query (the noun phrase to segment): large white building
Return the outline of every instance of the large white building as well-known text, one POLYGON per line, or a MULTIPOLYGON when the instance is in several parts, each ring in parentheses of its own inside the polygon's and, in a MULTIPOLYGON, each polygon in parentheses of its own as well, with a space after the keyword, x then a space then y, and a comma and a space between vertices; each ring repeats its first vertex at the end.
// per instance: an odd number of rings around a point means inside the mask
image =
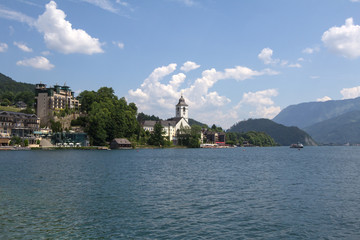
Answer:
MULTIPOLYGON (((183 96, 181 96, 178 103, 175 108, 175 116, 176 117, 165 120, 161 120, 160 122, 163 128, 164 132, 163 136, 168 137, 170 141, 171 141, 176 144, 177 140, 176 136, 178 132, 182 129, 191 129, 191 128, 188 122, 188 105, 187 105, 183 96)), ((154 125, 155 125, 157 121, 148 120, 143 123, 143 129, 153 133, 154 129, 154 125)))
POLYGON ((39 83, 41 84, 36 84, 35 108, 37 116, 40 118, 42 124, 47 123, 52 117, 54 111, 58 111, 65 108, 74 109, 80 109, 80 105, 79 101, 75 98, 74 94, 68 86, 62 86, 56 85, 53 87, 47 88, 45 84, 39 83))

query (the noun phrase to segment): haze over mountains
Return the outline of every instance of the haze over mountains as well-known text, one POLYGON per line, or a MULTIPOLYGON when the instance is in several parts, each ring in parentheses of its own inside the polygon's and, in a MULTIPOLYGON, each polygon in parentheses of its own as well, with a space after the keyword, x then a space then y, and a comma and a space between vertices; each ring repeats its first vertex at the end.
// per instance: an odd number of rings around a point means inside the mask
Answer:
POLYGON ((360 143, 360 111, 352 111, 341 115, 315 124, 305 128, 305 131, 311 134, 311 136, 319 142, 324 143, 330 144, 330 143, 338 145, 339 144, 352 143, 350 144, 360 143))
POLYGON ((337 100, 333 100, 325 102, 309 102, 290 106, 281 111, 272 121, 288 126, 296 126, 304 130, 314 138, 318 143, 329 144, 344 144, 348 143, 352 144, 356 144, 360 143, 360 98, 354 98, 356 99, 337 100))
POLYGON ((360 98, 356 98, 354 99, 338 100, 334 100, 323 102, 313 102, 301 103, 296 105, 292 105, 287 107, 280 112, 273 120, 278 123, 282 124, 286 126, 296 126, 303 129, 312 125, 320 122, 326 120, 336 117, 351 111, 360 110, 360 98))

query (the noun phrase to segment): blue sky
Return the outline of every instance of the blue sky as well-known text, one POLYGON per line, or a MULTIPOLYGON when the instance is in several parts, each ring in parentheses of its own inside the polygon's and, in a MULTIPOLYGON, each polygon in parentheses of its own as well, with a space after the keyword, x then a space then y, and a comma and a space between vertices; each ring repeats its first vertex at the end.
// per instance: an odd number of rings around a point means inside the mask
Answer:
POLYGON ((41 82, 50 85, 67 83, 77 94, 83 90, 96 90, 103 86, 112 87, 117 95, 137 104, 140 111, 166 118, 175 116, 175 105, 182 93, 189 105, 189 117, 210 124, 214 123, 226 128, 241 120, 260 117, 271 118, 289 105, 303 102, 345 99, 360 96, 360 0, 247 0, 151 0, 45 0, 0 0, 0 72, 22 82, 35 83, 41 82))

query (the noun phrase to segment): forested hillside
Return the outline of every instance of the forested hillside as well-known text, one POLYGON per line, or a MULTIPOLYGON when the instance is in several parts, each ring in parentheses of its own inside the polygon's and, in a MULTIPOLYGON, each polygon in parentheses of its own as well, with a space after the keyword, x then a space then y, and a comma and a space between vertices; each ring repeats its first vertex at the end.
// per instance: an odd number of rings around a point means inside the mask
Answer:
POLYGON ((204 128, 209 128, 209 126, 207 124, 203 123, 200 122, 194 119, 190 118, 189 119, 189 125, 192 126, 196 125, 201 127, 204 128))
POLYGON ((33 84, 17 82, 9 77, 4 75, 0 73, 0 94, 7 92, 12 92, 15 94, 19 92, 29 91, 34 92, 35 92, 35 85, 33 84))
POLYGON ((33 106, 35 94, 35 85, 26 83, 17 82, 10 78, 0 73, 0 104, 3 106, 7 106, 14 105, 16 102, 21 101, 25 102, 30 109, 33 106))
POLYGON ((268 119, 250 119, 248 120, 239 122, 231 127, 228 131, 231 132, 236 132, 243 133, 253 131, 260 132, 264 132, 271 136, 275 141, 277 143, 281 145, 287 146, 293 143, 301 142, 305 145, 316 145, 315 141, 307 133, 300 129, 296 127, 287 127, 283 125, 274 122, 268 119))
POLYGON ((353 111, 344 114, 340 116, 323 121, 306 128, 305 129, 318 143, 329 144, 344 144, 348 143, 353 144, 360 144, 360 111, 353 111))

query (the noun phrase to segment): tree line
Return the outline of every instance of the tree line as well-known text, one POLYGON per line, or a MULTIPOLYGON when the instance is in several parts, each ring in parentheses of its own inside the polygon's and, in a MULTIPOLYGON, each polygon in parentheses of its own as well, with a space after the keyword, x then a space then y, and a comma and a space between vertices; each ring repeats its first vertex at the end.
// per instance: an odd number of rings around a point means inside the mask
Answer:
POLYGON ((72 125, 82 125, 89 136, 91 145, 103 146, 115 138, 127 138, 131 140, 135 140, 139 134, 140 127, 136 118, 137 116, 137 106, 133 103, 128 104, 124 97, 118 98, 114 93, 113 88, 103 87, 96 91, 83 91, 78 97, 80 100, 81 106, 81 110, 85 115, 72 122, 72 125))
POLYGON ((264 132, 260 132, 250 131, 245 133, 231 132, 227 132, 226 135, 226 143, 231 145, 248 146, 258 146, 263 147, 276 146, 278 145, 271 136, 270 136, 264 132))

